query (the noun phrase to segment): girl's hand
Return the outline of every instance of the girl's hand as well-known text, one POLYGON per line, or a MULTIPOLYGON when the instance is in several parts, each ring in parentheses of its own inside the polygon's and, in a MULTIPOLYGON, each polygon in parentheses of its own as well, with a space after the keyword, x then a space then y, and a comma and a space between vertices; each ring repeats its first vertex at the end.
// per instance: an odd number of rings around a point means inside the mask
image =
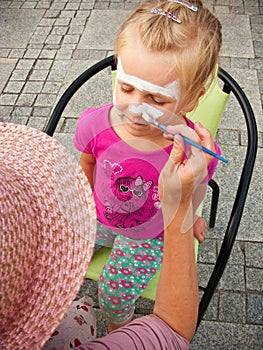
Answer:
POLYGON ((193 228, 193 233, 194 235, 197 239, 199 243, 200 244, 204 242, 205 237, 205 233, 207 225, 205 221, 202 217, 197 217, 194 223, 193 228))

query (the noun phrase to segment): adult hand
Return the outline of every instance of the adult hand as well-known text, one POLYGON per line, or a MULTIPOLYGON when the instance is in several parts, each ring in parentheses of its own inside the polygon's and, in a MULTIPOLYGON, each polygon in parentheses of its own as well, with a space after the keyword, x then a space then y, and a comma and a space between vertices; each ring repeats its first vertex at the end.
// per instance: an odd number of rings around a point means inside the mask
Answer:
MULTIPOLYGON (((214 143, 210 132, 199 123, 195 123, 195 131, 183 125, 171 126, 167 126, 167 131, 172 135, 174 142, 173 148, 168 161, 161 172, 159 179, 159 197, 162 205, 165 227, 170 223, 174 216, 180 208, 184 207, 182 214, 186 212, 191 217, 186 217, 187 221, 193 223, 193 213, 204 198, 206 190, 206 184, 202 184, 202 180, 207 176, 207 165, 212 160, 211 156, 197 148, 184 143, 183 139, 180 135, 186 136, 196 142, 209 149, 214 150, 214 143), (187 151, 187 158, 183 157, 187 151), (189 149, 186 151, 186 145, 189 149)), ((171 137, 169 134, 165 137, 171 137)))

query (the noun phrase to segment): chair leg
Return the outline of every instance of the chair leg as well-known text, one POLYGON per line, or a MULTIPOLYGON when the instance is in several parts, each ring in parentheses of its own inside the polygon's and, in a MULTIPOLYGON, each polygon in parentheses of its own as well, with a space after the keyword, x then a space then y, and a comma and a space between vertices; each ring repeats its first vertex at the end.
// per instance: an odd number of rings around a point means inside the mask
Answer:
POLYGON ((209 186, 211 187, 212 191, 211 207, 210 212, 210 216, 209 227, 212 228, 215 226, 216 217, 218 204, 219 196, 219 187, 217 183, 212 179, 209 182, 209 186))

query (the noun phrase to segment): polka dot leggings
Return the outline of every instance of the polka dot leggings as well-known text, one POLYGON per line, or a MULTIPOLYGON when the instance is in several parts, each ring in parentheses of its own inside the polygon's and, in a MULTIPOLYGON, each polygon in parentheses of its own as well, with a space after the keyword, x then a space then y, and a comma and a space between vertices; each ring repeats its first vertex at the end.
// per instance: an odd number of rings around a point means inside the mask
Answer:
POLYGON ((112 246, 112 251, 99 279, 98 287, 100 307, 105 313, 110 322, 117 324, 122 323, 130 319, 134 312, 135 302, 159 269, 161 265, 163 253, 163 235, 153 239, 145 240, 133 240, 123 236, 118 235, 104 226, 105 225, 98 224, 96 244, 96 250, 103 246, 112 246))

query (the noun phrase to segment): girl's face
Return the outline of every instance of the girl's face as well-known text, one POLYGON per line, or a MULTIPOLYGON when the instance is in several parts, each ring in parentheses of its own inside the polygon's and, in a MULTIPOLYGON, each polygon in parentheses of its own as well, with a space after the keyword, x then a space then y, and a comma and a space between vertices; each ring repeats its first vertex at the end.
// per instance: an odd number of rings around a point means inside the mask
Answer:
MULTIPOLYGON (((168 111, 168 115, 171 116, 171 113, 175 113, 180 93, 179 88, 179 83, 173 69, 172 62, 172 53, 168 52, 154 52, 146 49, 141 43, 135 30, 128 32, 127 43, 118 51, 118 70, 114 94, 114 103, 121 111, 126 109, 126 105, 134 104, 138 105, 145 104, 149 104, 158 109, 168 111)), ((150 127, 151 132, 162 133, 154 127, 147 125, 140 114, 135 114, 129 113, 129 128, 146 133, 150 127)), ((161 122, 165 124, 165 120, 157 120, 161 122)), ((171 119, 168 124, 172 124, 171 119)))

